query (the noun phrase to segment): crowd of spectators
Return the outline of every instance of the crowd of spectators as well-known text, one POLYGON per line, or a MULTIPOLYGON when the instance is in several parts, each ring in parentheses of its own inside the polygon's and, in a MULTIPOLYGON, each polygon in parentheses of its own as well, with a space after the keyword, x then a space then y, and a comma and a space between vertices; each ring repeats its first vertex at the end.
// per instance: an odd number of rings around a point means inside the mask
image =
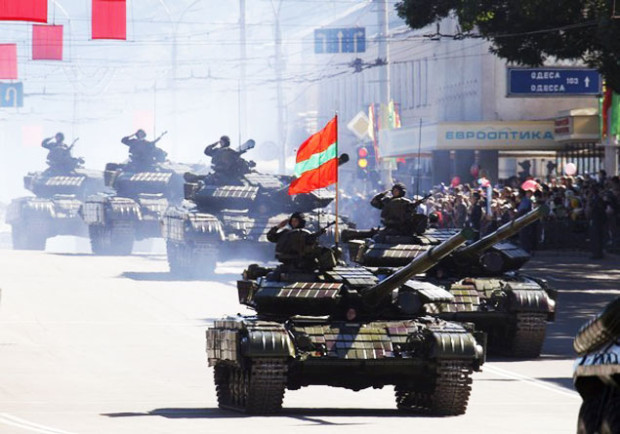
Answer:
MULTIPOLYGON (((523 231, 519 239, 522 247, 529 251, 547 248, 582 248, 589 245, 594 258, 602 257, 604 249, 620 249, 620 180, 619 176, 607 177, 602 169, 596 176, 561 176, 543 181, 539 179, 529 179, 514 186, 488 186, 486 180, 478 180, 475 184, 439 185, 429 191, 430 195, 416 210, 427 215, 430 227, 447 228, 473 227, 482 236, 492 232, 502 225, 544 203, 549 207, 549 212, 542 220, 523 231), (526 186, 527 190, 523 190, 520 186, 526 186)), ((379 223, 379 214, 368 205, 375 191, 365 194, 344 195, 342 213, 349 216, 360 228, 376 227, 379 223)), ((408 195, 415 200, 421 197, 408 195)))

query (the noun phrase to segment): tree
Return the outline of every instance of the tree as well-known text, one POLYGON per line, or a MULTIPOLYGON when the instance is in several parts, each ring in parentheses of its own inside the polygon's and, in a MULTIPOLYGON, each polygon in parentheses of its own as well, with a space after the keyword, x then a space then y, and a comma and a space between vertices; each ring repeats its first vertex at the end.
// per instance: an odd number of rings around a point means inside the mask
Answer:
POLYGON ((620 19, 613 19, 615 1, 620 9, 620 0, 430 0, 402 0, 396 4, 397 13, 412 28, 419 29, 448 17, 457 17, 464 32, 477 30, 477 34, 491 41, 491 52, 514 64, 540 67, 548 58, 563 60, 581 61, 591 67, 598 69, 610 87, 620 93, 620 19))

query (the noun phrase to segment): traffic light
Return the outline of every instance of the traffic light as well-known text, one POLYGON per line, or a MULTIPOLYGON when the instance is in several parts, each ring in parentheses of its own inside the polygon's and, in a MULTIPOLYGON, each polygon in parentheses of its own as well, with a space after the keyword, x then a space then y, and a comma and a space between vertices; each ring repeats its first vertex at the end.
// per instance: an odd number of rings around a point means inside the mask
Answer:
POLYGON ((369 163, 368 159, 369 153, 367 148, 363 146, 359 146, 357 150, 357 162, 358 168, 364 170, 368 167, 369 163))

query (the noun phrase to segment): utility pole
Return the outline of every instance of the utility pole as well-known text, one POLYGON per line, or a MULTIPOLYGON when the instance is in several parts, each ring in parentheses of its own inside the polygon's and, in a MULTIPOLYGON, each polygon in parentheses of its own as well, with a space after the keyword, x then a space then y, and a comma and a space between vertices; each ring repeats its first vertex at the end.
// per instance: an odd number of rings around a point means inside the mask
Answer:
POLYGON ((389 47, 388 40, 389 32, 388 9, 387 0, 375 0, 378 4, 377 13, 378 35, 378 57, 385 63, 379 67, 380 99, 380 103, 386 106, 390 100, 390 79, 389 56, 389 47))
POLYGON ((239 107, 239 121, 239 145, 246 139, 247 120, 246 95, 246 64, 247 60, 246 41, 246 0, 240 0, 240 18, 239 22, 240 26, 240 67, 238 103, 239 107))
POLYGON ((287 154, 287 150, 285 132, 285 119, 284 109, 285 111, 282 83, 283 69, 283 64, 281 48, 282 42, 280 23, 280 13, 283 0, 279 0, 276 8, 272 1, 272 7, 274 8, 275 24, 275 65, 277 108, 277 123, 278 143, 282 150, 279 157, 279 171, 281 174, 285 173, 285 166, 287 154))
MULTIPOLYGON (((387 0, 375 0, 377 4, 378 45, 378 57, 384 63, 379 68, 379 91, 380 99, 379 116, 381 129, 386 129, 386 125, 383 125, 383 121, 389 117, 386 112, 390 99, 390 66, 388 37, 389 33, 388 8, 387 0)), ((382 180, 386 185, 392 182, 391 177, 391 170, 387 167, 380 171, 382 180)))

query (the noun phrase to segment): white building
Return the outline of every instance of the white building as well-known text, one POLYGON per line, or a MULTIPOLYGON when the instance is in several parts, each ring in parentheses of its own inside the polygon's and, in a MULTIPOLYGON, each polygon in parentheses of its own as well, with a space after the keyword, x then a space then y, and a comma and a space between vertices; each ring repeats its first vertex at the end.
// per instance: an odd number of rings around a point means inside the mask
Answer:
POLYGON ((457 175, 464 181, 472 180, 472 168, 480 167, 493 182, 517 173, 517 160, 529 159, 535 175, 547 175, 545 161, 559 164, 558 171, 569 159, 576 162, 581 173, 598 170, 603 151, 594 144, 600 141, 598 127, 598 100, 597 96, 579 97, 511 97, 507 95, 507 63, 489 52, 490 42, 477 38, 461 38, 457 21, 450 18, 421 30, 413 31, 397 16, 392 4, 388 6, 389 36, 384 38, 380 33, 379 18, 382 1, 362 2, 346 15, 332 19, 323 29, 364 28, 366 37, 366 50, 362 53, 315 53, 308 50, 314 42, 314 34, 306 35, 298 62, 305 66, 299 73, 312 74, 313 81, 290 108, 304 126, 317 130, 337 111, 340 118, 340 148, 350 151, 361 141, 344 127, 359 111, 367 112, 370 105, 394 101, 399 110, 402 127, 397 129, 382 128, 378 138, 378 149, 382 157, 423 157, 421 174, 426 174, 426 187, 457 175), (388 50, 387 67, 378 62, 382 48, 388 50), (390 95, 382 101, 382 83, 390 95))

